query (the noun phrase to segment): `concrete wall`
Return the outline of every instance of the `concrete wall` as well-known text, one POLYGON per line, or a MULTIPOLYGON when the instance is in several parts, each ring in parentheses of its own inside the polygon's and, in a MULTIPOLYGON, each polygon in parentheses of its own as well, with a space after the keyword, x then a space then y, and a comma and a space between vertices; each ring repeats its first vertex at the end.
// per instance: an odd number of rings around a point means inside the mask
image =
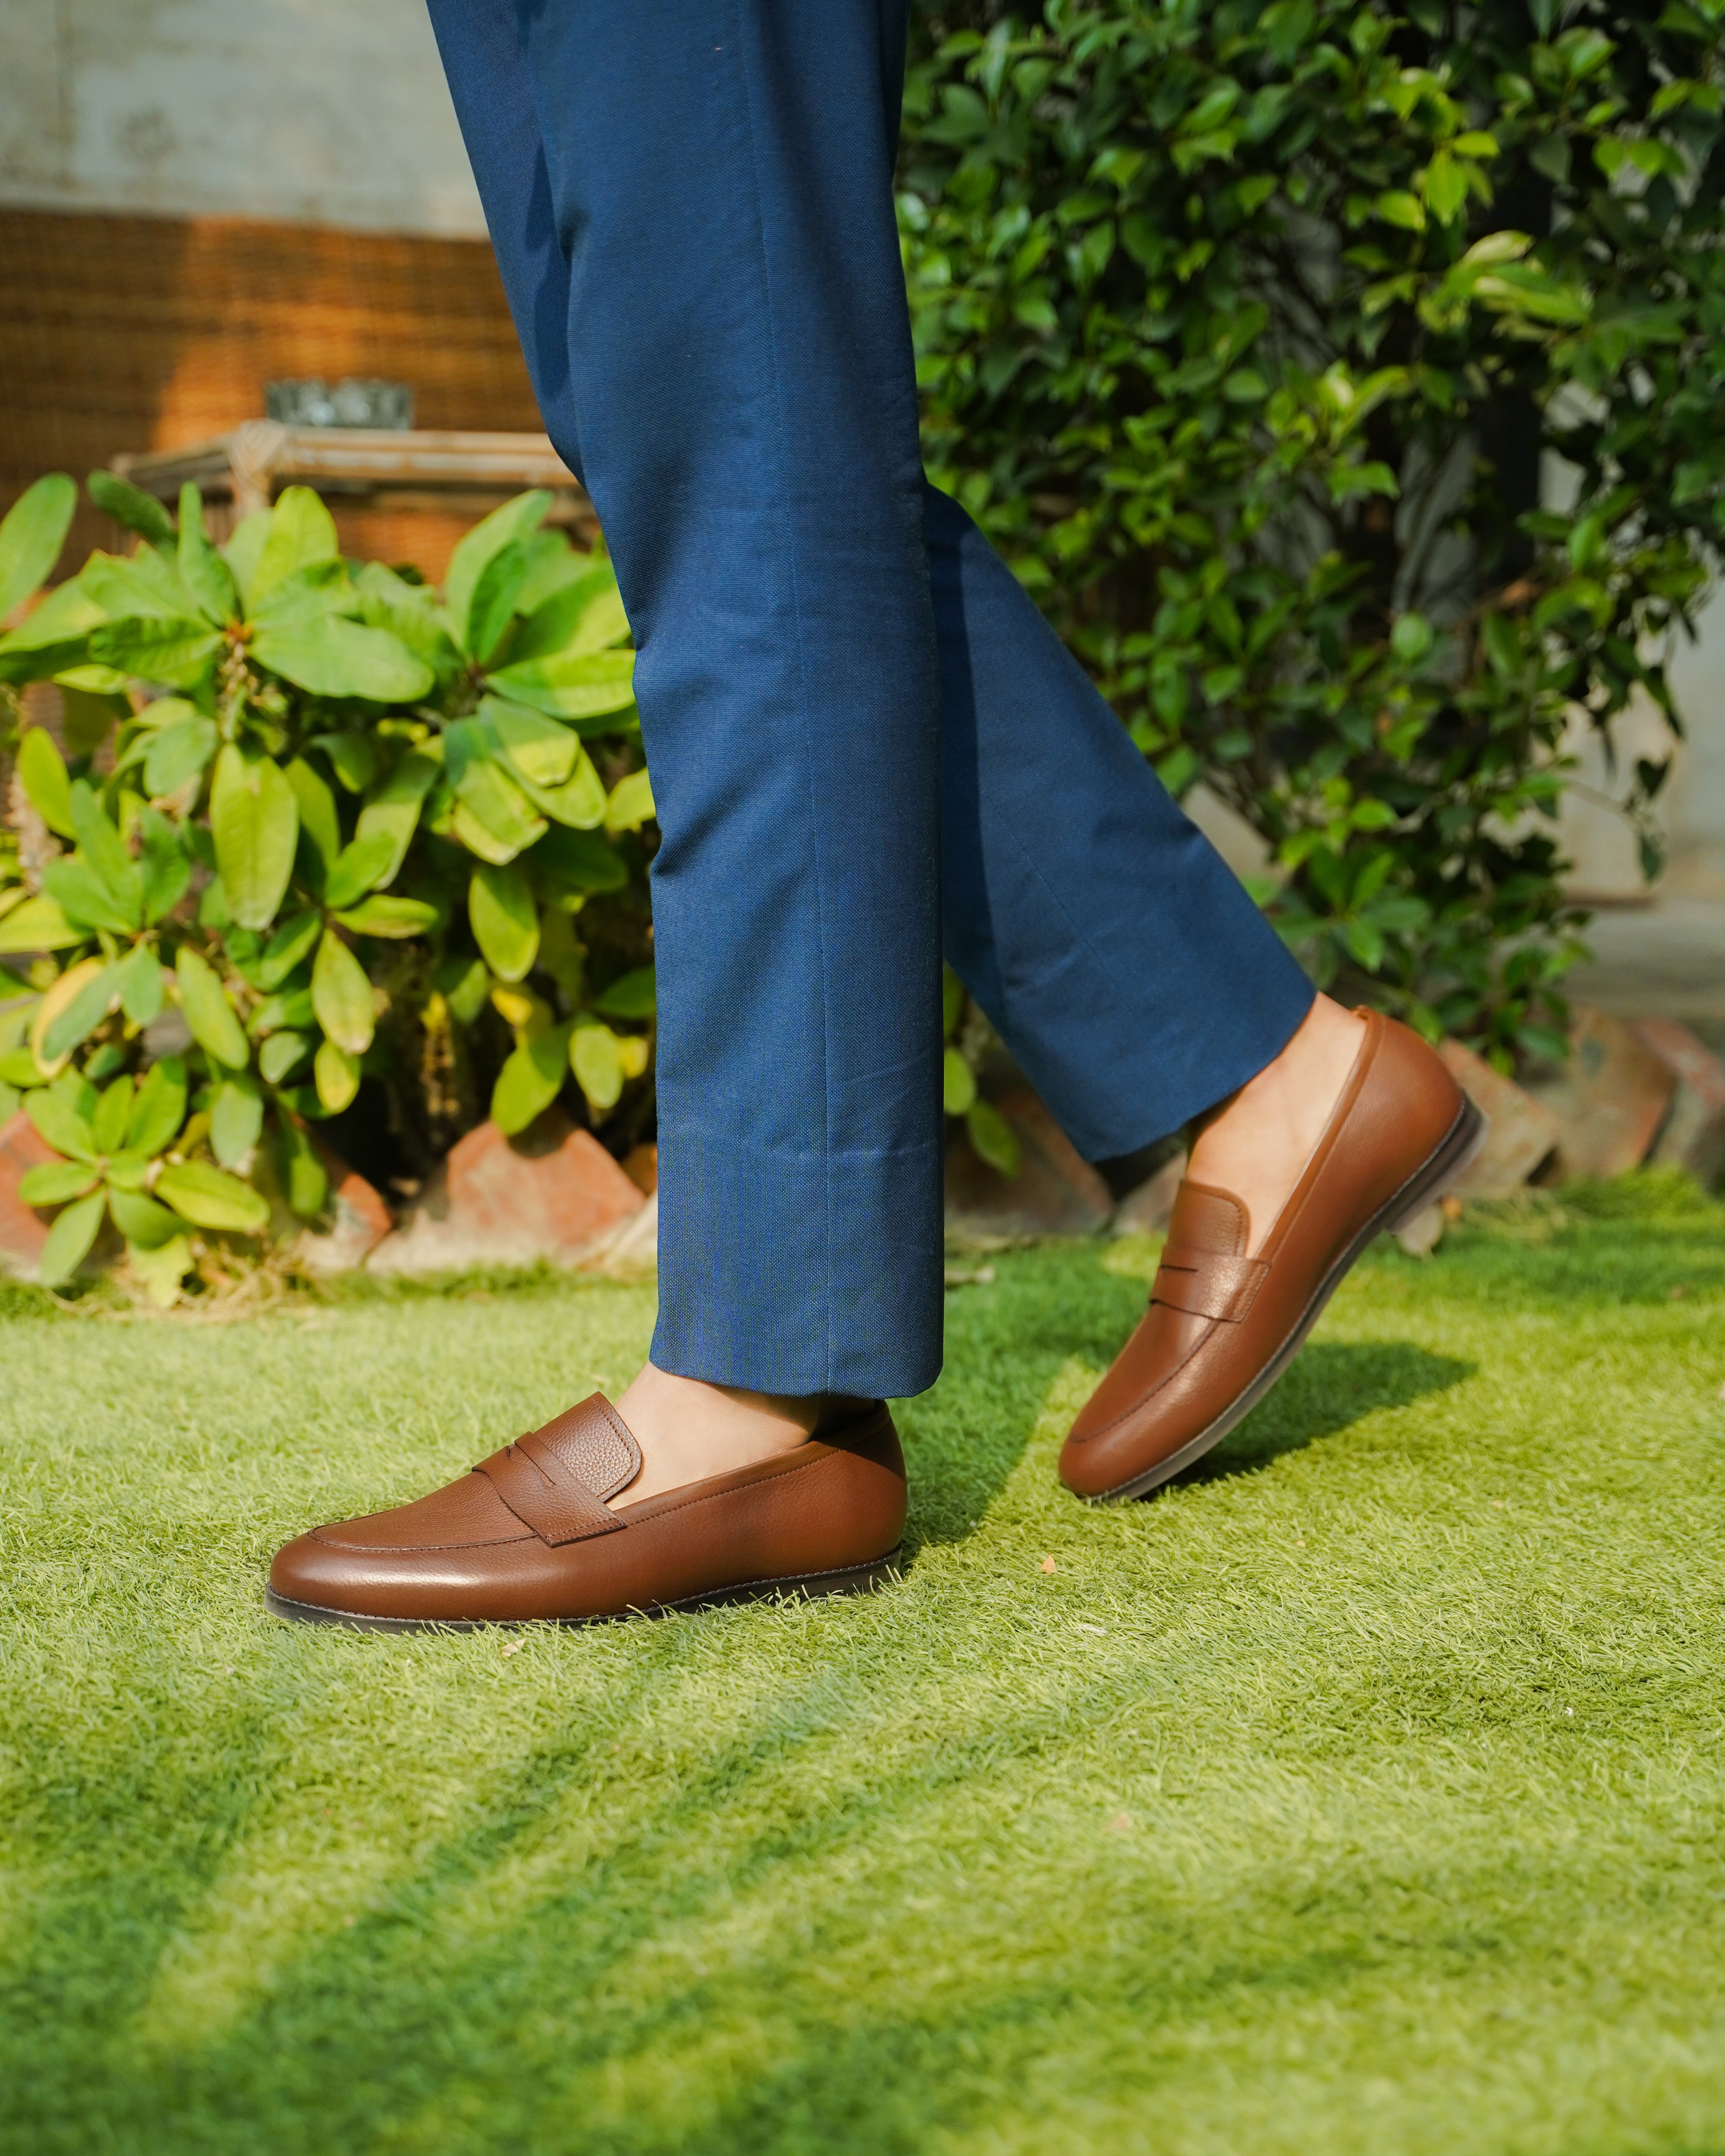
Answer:
POLYGON ((0 202, 43 207, 301 220, 352 228, 482 236, 483 222, 423 0, 0 0, 0 202))

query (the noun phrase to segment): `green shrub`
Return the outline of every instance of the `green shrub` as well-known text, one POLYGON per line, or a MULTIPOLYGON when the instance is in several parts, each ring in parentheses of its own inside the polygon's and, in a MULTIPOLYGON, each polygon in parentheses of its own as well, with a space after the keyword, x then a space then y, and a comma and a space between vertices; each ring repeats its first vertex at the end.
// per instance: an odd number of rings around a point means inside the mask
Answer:
MULTIPOLYGON (((442 596, 380 564, 344 562, 328 511, 302 487, 211 545, 196 489, 184 490, 177 516, 109 475, 95 475, 91 494, 144 542, 130 557, 98 553, 0 640, 0 694, 15 729, 22 683, 52 678, 64 696, 68 761, 41 726, 17 738, 11 828, 0 857, 0 953, 33 954, 30 989, 0 1013, 0 1121, 21 1105, 60 1158, 28 1174, 23 1195, 54 1213, 44 1277, 67 1278, 110 1222, 138 1280, 167 1301, 198 1260, 198 1235, 259 1235, 277 1211, 315 1218, 328 1190, 309 1127, 350 1106, 364 1078, 376 1081, 403 1158, 423 1171, 485 1112, 517 1132, 557 1097, 614 1137, 649 1115, 653 983, 646 880, 653 802, 639 749, 627 625, 610 566, 544 526, 549 494, 523 495, 485 518, 457 547, 442 596)), ((69 480, 40 480, 0 525, 0 620, 23 606, 59 555, 76 497, 69 480)))
MULTIPOLYGON (((1725 0, 1491 0, 1473 7, 1333 0, 1050 0, 1040 20, 938 0, 921 14, 906 102, 900 212, 932 469, 1000 545, 1177 793, 1201 776, 1269 842, 1279 880, 1260 895, 1317 977, 1439 1029, 1476 1035, 1497 1059, 1556 1047, 1557 982, 1574 949, 1552 826, 1566 714, 1579 706, 1603 726, 1640 690, 1675 718, 1661 659, 1702 591, 1725 498, 1725 269, 1719 109, 1725 0), (1541 506, 1541 459, 1553 451, 1570 466, 1571 506, 1541 506)), ((1641 766, 1632 805, 1644 814, 1663 767, 1641 766)))

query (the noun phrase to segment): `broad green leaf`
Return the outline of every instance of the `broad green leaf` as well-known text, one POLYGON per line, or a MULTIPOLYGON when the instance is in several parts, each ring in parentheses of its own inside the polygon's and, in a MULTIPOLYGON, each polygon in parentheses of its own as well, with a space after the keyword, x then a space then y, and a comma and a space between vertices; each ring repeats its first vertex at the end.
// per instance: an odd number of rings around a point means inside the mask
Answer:
POLYGON ((335 616, 300 626, 258 632, 249 649, 255 663, 311 694, 335 698, 356 698, 379 703, 411 703, 430 691, 434 678, 430 666, 390 632, 335 616))
POLYGON ((126 1135, 127 1147, 152 1158, 164 1150, 181 1131, 187 1104, 187 1081, 184 1065, 178 1058, 169 1057, 153 1065, 146 1074, 134 1099, 126 1135))
POLYGON ((517 773, 519 783, 530 803, 543 815, 567 828, 592 830, 605 824, 607 803, 603 781, 583 747, 567 779, 555 788, 539 786, 517 773))
POLYGON ((354 906, 342 910, 335 916, 341 925, 357 933, 387 939, 398 940, 427 933, 435 927, 441 917, 439 907, 426 901, 387 893, 374 893, 354 906))
POLYGON ((656 814, 649 773, 644 768, 624 778, 612 789, 606 808, 605 820, 607 829, 614 832, 635 829, 656 814))
POLYGON ((131 859, 115 828, 101 809, 95 793, 85 780, 73 781, 69 790, 73 823, 82 858, 100 880, 130 927, 141 927, 143 921, 143 876, 138 865, 131 859))
POLYGON ((372 783, 376 773, 377 754, 372 737, 368 732, 348 732, 314 736, 309 746, 320 749, 327 757, 341 785, 349 793, 362 793, 372 783))
POLYGON ((607 1026, 598 1024, 578 1024, 569 1035, 568 1056, 570 1066, 593 1111, 601 1116, 614 1106, 621 1094, 624 1076, 621 1045, 616 1034, 607 1026))
POLYGON ((302 567, 277 583, 259 599, 249 615, 254 634, 265 630, 275 631, 300 628, 338 615, 351 616, 360 611, 363 603, 361 595, 347 578, 343 562, 326 559, 302 567))
POLYGON ((178 623, 183 629, 202 631, 207 628, 193 597, 178 576, 172 548, 165 554, 148 549, 129 555, 93 553, 75 580, 81 589, 100 606, 110 623, 130 620, 178 623))
POLYGON ((458 812, 454 826, 459 837, 482 858, 499 865, 509 861, 542 836, 547 828, 544 818, 532 813, 521 787, 499 762, 485 757, 468 763, 457 784, 458 812))
POLYGON ((278 1146, 279 1174, 290 1210, 303 1219, 315 1219, 323 1212, 329 1197, 329 1177, 323 1163, 308 1134, 285 1116, 280 1122, 278 1146))
POLYGON ((183 1235, 177 1235, 156 1245, 127 1240, 127 1259, 131 1271, 155 1307, 171 1309, 179 1298, 182 1282, 195 1266, 190 1244, 183 1235))
POLYGON ((264 952, 257 970, 258 984, 268 991, 278 988, 311 952, 321 932, 321 917, 316 909, 308 909, 293 914, 278 927, 264 952))
MULTIPOLYGON (((47 1036, 72 1005, 85 1002, 93 984, 105 982, 107 970, 104 959, 92 956, 62 972, 43 994, 30 1017, 29 1044, 39 1062, 50 1072, 64 1061, 74 1041, 51 1054, 47 1048, 47 1036)), ((98 1023, 103 1011, 91 1024, 98 1023)), ((110 988, 104 992, 111 998, 110 988)))
POLYGON ((491 656, 513 619, 518 594, 526 579, 528 564, 526 552, 518 541, 512 541, 490 557, 475 581, 465 622, 461 624, 463 648, 480 665, 491 656))
POLYGON ((86 1257, 94 1243, 103 1219, 106 1204, 105 1194, 99 1189, 65 1207, 50 1226, 39 1263, 38 1279, 44 1286, 56 1286, 70 1277, 86 1257))
POLYGON ((158 798, 176 793, 193 778, 200 776, 215 752, 218 737, 215 721, 199 715, 164 726, 151 739, 144 761, 145 783, 151 798, 158 798))
POLYGON ((131 1024, 146 1027, 158 1015, 164 1000, 163 971, 155 950, 141 943, 112 968, 113 977, 121 1006, 131 1024))
POLYGON ((241 927, 261 931, 270 925, 286 891, 292 870, 299 824, 295 791, 281 769, 267 754, 231 742, 224 745, 218 756, 211 793, 210 823, 218 866, 232 918, 241 927))
POLYGON ((444 597, 449 616, 465 638, 476 589, 485 570, 492 559, 515 542, 525 542, 542 521, 555 498, 548 490, 536 490, 511 499, 487 516, 465 535, 452 553, 444 583, 444 597))
POLYGON ((259 1049, 259 1066, 263 1077, 270 1085, 280 1086, 311 1054, 313 1044, 310 1035, 290 1029, 270 1033, 259 1049))
MULTIPOLYGON (((44 891, 65 917, 85 930, 104 929, 118 935, 129 935, 136 926, 86 861, 75 855, 50 861, 43 870, 44 891)), ((9 919, 1 928, 12 926, 9 919)))
POLYGON ((1019 1172, 1022 1158, 1019 1142, 1010 1124, 990 1102, 978 1099, 968 1111, 965 1126, 972 1145, 978 1158, 1003 1174, 1012 1178, 1019 1172))
POLYGON ((977 1100, 977 1090, 974 1075, 957 1049, 947 1047, 943 1058, 943 1107, 946 1116, 967 1116, 977 1100))
POLYGON ((0 680, 21 683, 48 678, 73 666, 85 657, 89 634, 105 619, 103 611, 74 579, 49 593, 17 629, 0 638, 0 680))
POLYGON ((77 1109, 69 1094, 53 1085, 30 1092, 24 1100, 24 1111, 39 1134, 55 1152, 74 1161, 94 1162, 99 1156, 89 1118, 77 1109))
POLYGON ((231 569, 205 534, 201 494, 194 483, 187 480, 180 493, 177 562, 179 576, 207 619, 218 626, 239 619, 238 591, 231 569))
POLYGON ((63 839, 74 839, 77 834, 72 819, 69 783, 64 762, 50 735, 41 726, 33 726, 23 734, 17 752, 16 772, 28 799, 49 829, 63 839))
POLYGON ((592 573, 594 557, 576 551, 566 532, 553 527, 542 527, 522 542, 529 562, 527 577, 516 603, 521 613, 530 616, 555 592, 592 573))
POLYGON ((300 829, 305 833, 327 869, 339 854, 342 844, 335 792, 316 768, 303 757, 295 757, 286 766, 286 776, 295 798, 300 829))
POLYGON ((180 834, 167 819, 146 805, 139 816, 137 827, 141 839, 144 918, 146 923, 155 924, 172 911, 189 888, 192 865, 180 834))
POLYGON ((103 470, 91 472, 86 479, 87 490, 93 503, 113 521, 145 539, 158 553, 171 554, 174 550, 176 536, 172 519, 163 504, 116 473, 103 470))
POLYGON ((105 1163, 105 1178, 110 1189, 138 1190, 142 1188, 151 1163, 148 1157, 133 1149, 122 1149, 108 1156, 105 1163))
MULTIPOLYGON (((250 1021, 250 1031, 261 1039, 282 1028, 302 1029, 313 1024, 315 1017, 310 986, 268 996, 254 1010, 250 1021)), ((315 932, 321 933, 321 916, 312 915, 315 932)))
POLYGON ((273 511, 267 508, 252 511, 239 521, 220 550, 231 569, 249 611, 252 601, 254 580, 273 521, 273 511))
POLYGON ((390 838, 379 833, 370 837, 357 837, 341 852, 329 870, 323 900, 330 909, 338 910, 351 906, 380 880, 390 865, 394 850, 390 838))
POLYGON ((193 688, 208 675, 223 644, 218 634, 188 619, 131 617, 112 621, 91 632, 90 649, 95 660, 145 681, 174 688, 193 688))
POLYGON ((610 844, 597 831, 554 827, 534 846, 530 858, 535 867, 567 886, 585 893, 605 893, 623 890, 628 883, 628 868, 610 844))
POLYGON ((626 640, 631 632, 611 567, 608 564, 557 591, 523 623, 511 648, 511 664, 562 654, 572 657, 608 649, 626 640))
POLYGON ((28 488, 0 521, 0 622, 6 618, 45 582, 57 563, 76 507, 77 489, 69 475, 55 473, 41 477, 28 488))
POLYGON ((28 899, 0 919, 0 954, 66 949, 87 940, 88 930, 70 921, 52 894, 28 899))
POLYGON ((340 550, 334 520, 316 493, 308 487, 295 485, 286 488, 273 506, 262 544, 249 577, 243 577, 249 606, 254 608, 265 593, 285 578, 311 564, 339 558, 340 550))
POLYGON ((75 1160, 44 1163, 27 1169, 18 1181, 18 1195, 25 1204, 33 1207, 58 1206, 85 1196, 95 1187, 100 1178, 95 1166, 75 1160))
POLYGON ((210 1145, 222 1167, 231 1168, 240 1167, 255 1145, 262 1128, 264 1101, 256 1085, 248 1081, 228 1080, 218 1087, 210 1107, 210 1145))
POLYGON ((487 865, 475 870, 469 886, 469 914, 475 941, 491 972, 501 979, 513 983, 523 979, 531 970, 538 950, 541 932, 529 880, 518 867, 487 865))
POLYGON ((361 1072, 358 1058, 343 1050, 334 1040, 326 1039, 319 1046, 315 1060, 315 1086, 320 1102, 328 1113, 336 1114, 349 1105, 357 1091, 361 1072))
POLYGON ((517 772, 538 786, 554 788, 569 778, 581 746, 578 738, 565 726, 526 707, 489 696, 480 703, 480 716, 489 723, 517 772))
POLYGON ((121 1075, 102 1091, 95 1112, 90 1120, 93 1135, 99 1152, 105 1157, 124 1151, 136 1095, 135 1082, 129 1075, 121 1075))
POLYGON ((234 1070, 245 1069, 250 1056, 245 1034, 215 972, 198 952, 183 944, 176 957, 176 972, 182 1012, 193 1038, 216 1062, 234 1070))
POLYGON ((439 773, 438 764, 431 758, 412 752, 403 757, 393 772, 369 793, 358 819, 356 835, 362 840, 387 836, 391 846, 389 865, 376 880, 377 887, 387 887, 399 872, 417 826, 423 801, 439 773))
POLYGON ((165 1167, 156 1181, 156 1194, 187 1220, 211 1230, 256 1233, 268 1224, 269 1204, 259 1192, 217 1167, 202 1161, 165 1167))
POLYGON ((439 993, 444 996, 452 1015, 464 1024, 471 1024, 485 1006, 490 987, 490 977, 482 961, 454 955, 446 958, 439 968, 434 978, 439 993))
POLYGON ((634 703, 633 680, 635 654, 630 651, 608 650, 533 659, 510 664, 489 677, 489 685, 495 694, 552 716, 570 719, 601 716, 626 710, 634 703))
POLYGON ((89 1036, 107 1017, 118 1001, 117 967, 105 965, 83 980, 76 993, 64 1003, 44 1029, 38 1053, 44 1065, 54 1066, 89 1036))
POLYGON ((624 1019, 642 1020, 653 1017, 655 1009, 655 969, 650 964, 627 973, 611 983, 608 988, 593 999, 593 1008, 605 1015, 624 1019))
POLYGON ((569 1024, 548 1029, 518 1046, 504 1064, 495 1085, 490 1104, 490 1116, 500 1129, 511 1137, 526 1128, 556 1098, 568 1068, 569 1024))
POLYGON ((109 1209, 116 1227, 129 1243, 146 1250, 159 1250, 182 1232, 182 1218, 142 1192, 110 1189, 109 1209))
POLYGON ((351 948, 331 929, 324 929, 313 968, 311 994, 316 1017, 326 1035, 352 1058, 362 1055, 372 1040, 375 1024, 373 998, 370 983, 351 948))

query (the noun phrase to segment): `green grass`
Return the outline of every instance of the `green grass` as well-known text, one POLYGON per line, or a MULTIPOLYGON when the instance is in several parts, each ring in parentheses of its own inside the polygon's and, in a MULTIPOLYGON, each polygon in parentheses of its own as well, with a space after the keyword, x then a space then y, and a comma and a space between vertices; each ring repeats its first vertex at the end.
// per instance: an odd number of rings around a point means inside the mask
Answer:
POLYGON ((279 1625, 258 1599, 270 1549, 307 1522, 409 1496, 595 1384, 625 1382, 649 1337, 649 1291, 543 1280, 480 1299, 349 1293, 224 1327, 60 1317, 16 1294, 0 1327, 6 1455, 0 1738, 0 2150, 22 2152, 502 2152, 1152 2151, 1180 2156, 1495 2152, 1694 2156, 1725 2150, 1725 1211, 1663 1180, 1530 1206, 1456 1236, 1426 1263, 1380 1254, 1354 1275, 1287 1380, 1204 1470, 1145 1506, 1084 1511, 1053 1483, 1058 1434, 1141 1306, 1148 1248, 1050 1247, 997 1259, 998 1281, 950 1296, 947 1375, 902 1416, 915 1478, 910 1565, 901 1588, 865 1601, 737 1611, 575 1633, 372 1639, 279 1625))

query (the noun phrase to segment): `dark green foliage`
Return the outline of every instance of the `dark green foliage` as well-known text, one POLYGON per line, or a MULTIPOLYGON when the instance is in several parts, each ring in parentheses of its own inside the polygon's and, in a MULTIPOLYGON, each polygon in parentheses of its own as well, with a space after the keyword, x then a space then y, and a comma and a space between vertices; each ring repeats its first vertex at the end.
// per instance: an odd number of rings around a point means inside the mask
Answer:
MULTIPOLYGON (((1356 0, 1173 0, 1166 7, 1051 0, 1042 18, 937 8, 920 17, 906 102, 900 206, 932 468, 1000 544, 1177 793, 1201 775, 1270 842, 1280 874, 1271 914, 1321 979, 1508 1055, 1550 1046, 1557 980, 1573 947, 1552 824, 1566 714, 1580 705, 1601 725, 1641 692, 1672 713, 1661 656, 1702 591, 1725 487, 1719 0, 1415 5, 1404 13, 1356 0)), ((1644 812, 1663 771, 1642 766, 1632 808, 1644 812)))

